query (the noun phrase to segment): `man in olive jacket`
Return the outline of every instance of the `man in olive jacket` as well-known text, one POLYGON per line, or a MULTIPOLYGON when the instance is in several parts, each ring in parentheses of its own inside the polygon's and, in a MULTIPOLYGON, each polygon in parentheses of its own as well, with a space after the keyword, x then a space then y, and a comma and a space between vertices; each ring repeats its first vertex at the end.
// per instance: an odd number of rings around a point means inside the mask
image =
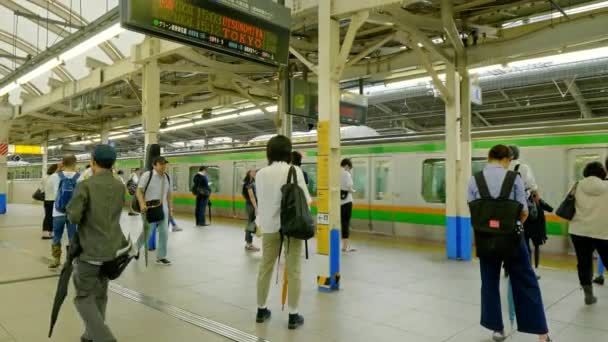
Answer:
POLYGON ((108 287, 109 279, 99 271, 103 263, 115 259, 117 251, 128 245, 120 225, 120 219, 124 204, 125 187, 122 182, 114 177, 111 170, 116 160, 116 151, 108 145, 97 145, 92 155, 92 164, 93 176, 79 184, 67 208, 67 214, 70 222, 78 225, 78 233, 82 251, 76 260, 74 266, 73 280, 76 291, 75 305, 85 325, 85 330, 80 342, 96 341, 114 342, 116 339, 105 322, 105 316, 108 297, 108 287))

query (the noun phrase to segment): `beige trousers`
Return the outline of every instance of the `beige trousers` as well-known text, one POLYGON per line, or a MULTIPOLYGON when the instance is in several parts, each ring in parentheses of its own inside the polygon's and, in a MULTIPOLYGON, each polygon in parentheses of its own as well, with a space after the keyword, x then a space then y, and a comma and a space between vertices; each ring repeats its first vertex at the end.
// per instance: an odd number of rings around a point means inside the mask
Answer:
MULTIPOLYGON (((257 301, 259 307, 266 307, 274 265, 276 264, 279 254, 279 250, 281 239, 279 233, 263 233, 263 253, 258 275, 257 284, 257 301)), ((283 249, 287 253, 286 261, 288 284, 288 307, 291 312, 297 312, 300 297, 301 285, 301 254, 303 243, 301 240, 291 239, 288 241, 285 237, 283 249)), ((283 275, 281 271, 280 278, 280 284, 282 284, 283 275)))

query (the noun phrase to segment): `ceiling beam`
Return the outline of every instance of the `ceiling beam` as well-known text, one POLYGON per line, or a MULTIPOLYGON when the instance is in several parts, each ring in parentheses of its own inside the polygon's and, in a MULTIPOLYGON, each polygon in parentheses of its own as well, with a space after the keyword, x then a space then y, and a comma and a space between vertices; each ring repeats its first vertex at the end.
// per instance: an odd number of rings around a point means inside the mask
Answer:
MULTIPOLYGON (((579 107, 581 114, 583 118, 591 118, 594 116, 592 110, 586 101, 575 80, 572 80, 570 86, 569 91, 579 107)), ((566 80, 566 85, 568 82, 566 80)))
POLYGON ((488 127, 493 125, 482 115, 482 114, 477 111, 473 111, 473 113, 484 125, 488 127))
MULTIPOLYGON (((424 129, 421 125, 417 124, 414 120, 404 115, 401 115, 392 117, 390 118, 400 120, 410 129, 416 131, 423 131, 424 129)), ((384 113, 391 115, 395 113, 387 106, 383 104, 376 104, 372 105, 374 106, 384 113)))

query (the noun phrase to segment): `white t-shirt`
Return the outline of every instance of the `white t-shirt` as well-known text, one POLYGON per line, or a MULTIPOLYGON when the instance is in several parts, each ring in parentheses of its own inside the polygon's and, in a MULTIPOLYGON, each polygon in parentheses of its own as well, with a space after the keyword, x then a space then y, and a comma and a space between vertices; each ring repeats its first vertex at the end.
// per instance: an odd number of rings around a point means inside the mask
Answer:
POLYGON ((538 191, 538 186, 535 179, 531 169, 527 164, 523 163, 517 160, 511 162, 509 170, 514 171, 517 165, 519 165, 518 171, 520 174, 524 183, 525 188, 529 195, 529 191, 538 191))
MULTIPOLYGON (((47 184, 47 186, 50 187, 55 195, 54 198, 56 198, 56 194, 57 194, 59 190, 60 180, 59 173, 56 173, 48 177, 47 184)), ((64 176, 67 178, 72 178, 76 175, 76 171, 63 171, 64 176)), ((58 217, 65 216, 65 213, 58 212, 54 205, 53 208, 53 217, 58 217)))
MULTIPOLYGON (((256 186, 258 205, 258 215, 256 218, 256 224, 261 227, 264 233, 277 233, 280 229, 280 214, 282 194, 281 188, 286 182, 291 165, 284 162, 275 162, 270 165, 263 168, 256 174, 256 186)), ((304 192, 308 205, 312 202, 304 178, 302 170, 295 166, 298 185, 304 192)))
MULTIPOLYGON (((341 177, 341 190, 350 190, 353 186, 353 181, 351 173, 342 168, 341 177)), ((341 205, 353 202, 353 196, 352 192, 349 192, 347 196, 344 200, 341 200, 341 205)))
POLYGON ((54 201, 56 197, 56 191, 54 187, 52 182, 49 181, 52 175, 45 175, 42 180, 41 189, 44 193, 45 197, 45 201, 54 201))

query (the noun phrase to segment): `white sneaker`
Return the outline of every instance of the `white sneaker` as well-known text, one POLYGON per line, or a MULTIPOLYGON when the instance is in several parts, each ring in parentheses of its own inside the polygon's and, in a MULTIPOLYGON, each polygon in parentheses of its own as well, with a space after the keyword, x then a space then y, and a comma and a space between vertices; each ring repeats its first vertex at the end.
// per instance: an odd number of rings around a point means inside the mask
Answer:
POLYGON ((494 331, 492 336, 492 340, 496 342, 501 342, 506 340, 506 336, 505 336, 504 332, 502 332, 494 331))
POLYGON ((164 258, 162 259, 158 259, 156 260, 156 264, 161 265, 167 266, 171 265, 171 263, 168 259, 164 258))

